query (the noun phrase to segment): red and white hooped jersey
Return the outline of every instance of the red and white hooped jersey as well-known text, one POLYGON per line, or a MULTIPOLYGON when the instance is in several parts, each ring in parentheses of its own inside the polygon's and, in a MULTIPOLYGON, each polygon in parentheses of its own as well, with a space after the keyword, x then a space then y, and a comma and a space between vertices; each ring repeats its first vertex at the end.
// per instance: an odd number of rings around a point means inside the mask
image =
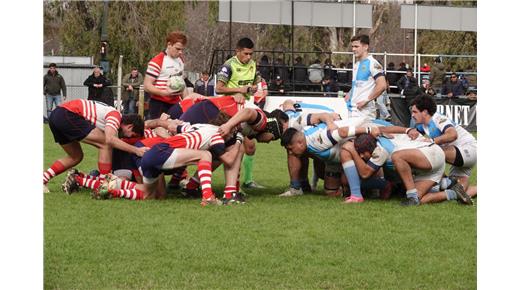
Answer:
POLYGON ((208 150, 212 147, 219 144, 225 145, 223 137, 218 132, 219 127, 214 125, 208 124, 195 124, 190 126, 190 130, 186 132, 178 134, 168 138, 164 139, 162 143, 167 143, 173 148, 180 148, 202 150, 208 150))
POLYGON ((119 129, 122 116, 120 112, 115 109, 115 108, 99 102, 87 100, 80 99, 76 99, 65 103, 60 106, 64 108, 71 112, 83 117, 92 124, 98 128, 104 131, 106 126, 113 128, 116 132, 119 129))
MULTIPOLYGON (((165 51, 163 51, 150 60, 147 67, 146 74, 154 78, 156 80, 152 83, 157 89, 165 90, 169 77, 174 75, 178 76, 182 76, 184 69, 184 61, 181 57, 173 58, 167 55, 165 51)), ((151 94, 150 97, 157 100, 167 103, 172 104, 179 102, 182 98, 182 93, 170 96, 160 96, 151 94)))

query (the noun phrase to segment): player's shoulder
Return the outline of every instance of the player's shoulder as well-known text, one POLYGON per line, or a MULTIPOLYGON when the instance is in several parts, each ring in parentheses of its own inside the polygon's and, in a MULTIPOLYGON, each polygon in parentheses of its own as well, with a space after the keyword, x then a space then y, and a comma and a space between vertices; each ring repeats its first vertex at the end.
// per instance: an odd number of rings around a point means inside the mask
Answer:
POLYGON ((432 116, 432 120, 434 120, 434 122, 440 126, 444 126, 448 124, 453 125, 454 125, 452 121, 446 116, 437 112, 432 116))
POLYGON ((164 51, 161 51, 161 52, 154 56, 149 62, 149 63, 153 62, 159 64, 160 62, 161 64, 164 59, 164 58, 166 55, 164 51))

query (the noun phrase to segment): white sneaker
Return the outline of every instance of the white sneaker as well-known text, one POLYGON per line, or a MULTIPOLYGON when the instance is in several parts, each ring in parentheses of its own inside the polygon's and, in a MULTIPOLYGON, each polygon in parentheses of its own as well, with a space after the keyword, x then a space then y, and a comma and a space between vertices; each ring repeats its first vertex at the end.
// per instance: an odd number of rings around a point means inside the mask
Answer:
POLYGON ((43 193, 50 193, 50 190, 49 190, 47 185, 45 183, 43 186, 43 193))
POLYGON ((289 188, 289 190, 281 194, 278 195, 281 197, 290 197, 294 196, 303 195, 303 190, 301 189, 289 188))

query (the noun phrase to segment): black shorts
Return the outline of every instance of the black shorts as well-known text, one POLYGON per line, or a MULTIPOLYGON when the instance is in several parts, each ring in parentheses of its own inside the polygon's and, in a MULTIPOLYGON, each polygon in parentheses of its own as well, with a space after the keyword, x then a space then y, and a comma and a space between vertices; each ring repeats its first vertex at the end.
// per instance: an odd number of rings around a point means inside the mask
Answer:
POLYGON ((172 119, 179 119, 182 114, 183 114, 183 110, 180 104, 181 103, 176 103, 178 104, 174 104, 168 111, 167 114, 171 116, 169 117, 172 119))
POLYGON ((80 115, 73 113, 62 107, 57 107, 51 114, 48 119, 49 121, 49 126, 53 134, 55 141, 61 145, 67 144, 71 143, 75 141, 81 141, 96 127, 80 115))
POLYGON ((181 115, 179 119, 183 121, 188 122, 192 124, 198 124, 196 123, 206 124, 217 117, 220 111, 212 102, 208 100, 203 101, 198 103, 192 106, 185 112, 181 115))
POLYGON ((112 170, 118 170, 122 169, 133 170, 139 168, 135 166, 135 163, 132 157, 134 154, 124 151, 113 148, 112 159, 112 170))
POLYGON ((162 113, 168 113, 169 109, 175 104, 171 104, 163 102, 158 100, 152 99, 150 99, 149 104, 149 113, 150 119, 156 119, 160 117, 162 113))

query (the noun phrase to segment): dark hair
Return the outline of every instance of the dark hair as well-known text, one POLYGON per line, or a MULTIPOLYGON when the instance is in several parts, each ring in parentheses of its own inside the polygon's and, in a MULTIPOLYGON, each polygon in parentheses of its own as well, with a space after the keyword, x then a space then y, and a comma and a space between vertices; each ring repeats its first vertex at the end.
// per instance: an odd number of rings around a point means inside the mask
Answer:
POLYGON ((287 114, 281 110, 280 109, 276 109, 269 113, 266 113, 266 116, 272 118, 276 118, 278 122, 285 121, 283 122, 288 122, 289 118, 287 114))
POLYGON ((269 60, 268 56, 264 54, 261 58, 261 61, 264 62, 268 63, 269 61, 269 60))
POLYGON ((204 75, 209 75, 209 72, 206 70, 204 70, 204 72, 203 70, 201 74, 204 75))
POLYGON ((184 45, 188 44, 187 43, 187 38, 185 34, 181 32, 177 31, 173 31, 168 34, 166 38, 166 44, 170 43, 172 45, 178 42, 182 43, 184 45))
POLYGON ((133 125, 133 127, 132 131, 140 136, 144 136, 144 121, 142 117, 140 115, 136 114, 127 114, 122 116, 121 124, 129 125, 133 125))
POLYGON ((281 139, 281 146, 286 147, 292 143, 292 138, 293 140, 294 135, 298 133, 298 130, 294 128, 289 128, 282 134, 281 139))
POLYGON ((295 59, 295 61, 299 63, 300 62, 302 61, 302 57, 301 56, 297 56, 295 59))
POLYGON ((409 68, 405 70, 407 71, 405 72, 409 72, 413 73, 413 70, 410 68, 409 68))
POLYGON ((364 34, 360 34, 362 35, 357 35, 353 36, 350 40, 351 41, 349 42, 360 41, 360 43, 368 45, 370 44, 370 40, 368 35, 364 34))
POLYGON ((437 108, 436 104, 434 100, 431 96, 423 94, 418 96, 412 101, 411 106, 415 105, 418 110, 421 111, 427 110, 430 115, 432 116, 436 113, 437 108))
POLYGON ((285 123, 289 121, 288 115, 284 112, 278 109, 274 109, 271 113, 264 111, 265 114, 268 120, 267 119, 266 131, 271 133, 275 136, 273 140, 279 139, 281 137, 283 130, 283 123, 285 123))
POLYGON ((208 124, 211 124, 216 126, 220 126, 228 121, 229 121, 230 117, 225 113, 221 111, 220 110, 216 117, 208 121, 208 124))
POLYGON ((441 61, 441 57, 439 56, 435 58, 434 62, 436 63, 440 63, 441 61))
POLYGON ((254 44, 252 40, 249 38, 246 37, 242 38, 237 42, 236 47, 238 49, 243 49, 245 48, 252 49, 254 48, 254 44))
POLYGON ((50 63, 49 66, 49 68, 53 67, 56 68, 56 66, 57 68, 56 63, 50 63))
POLYGON ((354 146, 357 152, 361 154, 361 153, 368 152, 371 154, 375 149, 377 145, 377 141, 376 138, 369 134, 364 133, 358 136, 357 136, 354 142, 354 146))

